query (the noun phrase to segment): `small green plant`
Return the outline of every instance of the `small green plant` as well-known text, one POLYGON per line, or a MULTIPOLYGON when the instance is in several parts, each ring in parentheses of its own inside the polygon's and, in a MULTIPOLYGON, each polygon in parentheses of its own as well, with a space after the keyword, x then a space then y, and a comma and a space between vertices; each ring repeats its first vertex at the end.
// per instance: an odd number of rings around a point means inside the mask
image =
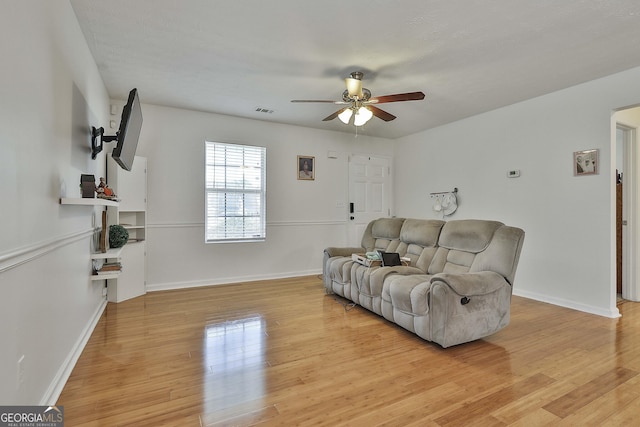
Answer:
POLYGON ((129 234, 127 230, 123 226, 119 225, 111 225, 109 228, 109 246, 112 248, 119 248, 125 245, 129 238, 129 234))

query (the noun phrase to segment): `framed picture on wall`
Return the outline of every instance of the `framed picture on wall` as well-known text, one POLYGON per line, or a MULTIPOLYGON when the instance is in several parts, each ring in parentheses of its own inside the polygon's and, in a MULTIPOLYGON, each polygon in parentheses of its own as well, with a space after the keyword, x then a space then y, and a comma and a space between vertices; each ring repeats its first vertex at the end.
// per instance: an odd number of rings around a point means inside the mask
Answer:
POLYGON ((315 180, 315 157, 311 156, 305 156, 297 155, 297 162, 298 180, 315 180))
POLYGON ((598 154, 599 150, 595 149, 590 149, 592 150, 587 150, 574 152, 573 159, 574 176, 578 176, 598 174, 598 169, 599 163, 598 154))

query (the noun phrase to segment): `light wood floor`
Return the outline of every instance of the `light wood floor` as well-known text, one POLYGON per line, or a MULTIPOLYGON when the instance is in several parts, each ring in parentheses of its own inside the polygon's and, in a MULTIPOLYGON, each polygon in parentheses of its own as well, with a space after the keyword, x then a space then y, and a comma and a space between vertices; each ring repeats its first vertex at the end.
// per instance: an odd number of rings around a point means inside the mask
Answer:
POLYGON ((154 293, 118 304, 109 304, 57 402, 64 406, 66 426, 316 426, 540 426, 621 426, 640 425, 640 303, 620 302, 621 319, 608 319, 514 296, 510 326, 484 340, 445 349, 421 339, 358 306, 349 310, 344 299, 326 295, 318 277, 298 278, 154 293))

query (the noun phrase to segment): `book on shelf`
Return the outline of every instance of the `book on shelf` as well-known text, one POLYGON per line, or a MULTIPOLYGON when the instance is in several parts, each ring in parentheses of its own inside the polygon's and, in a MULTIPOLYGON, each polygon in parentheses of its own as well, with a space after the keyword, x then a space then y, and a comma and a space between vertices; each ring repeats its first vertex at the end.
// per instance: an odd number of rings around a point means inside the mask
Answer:
POLYGON ((104 263, 100 269, 101 270, 120 270, 122 267, 121 263, 117 262, 113 262, 115 263, 104 263))
POLYGON ((107 263, 103 264, 101 268, 96 270, 94 273, 98 275, 111 274, 119 272, 122 270, 122 265, 118 262, 116 263, 107 263))

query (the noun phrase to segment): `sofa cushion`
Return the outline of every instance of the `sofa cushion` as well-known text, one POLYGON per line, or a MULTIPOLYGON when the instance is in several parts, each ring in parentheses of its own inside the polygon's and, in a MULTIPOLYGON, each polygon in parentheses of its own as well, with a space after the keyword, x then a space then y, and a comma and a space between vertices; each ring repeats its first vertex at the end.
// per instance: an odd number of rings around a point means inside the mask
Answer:
POLYGON ((475 253, 466 252, 444 248, 437 248, 437 251, 427 271, 429 274, 448 273, 457 273, 457 274, 469 272, 472 264, 475 259, 476 255, 475 253))
POLYGON ((440 220, 432 220, 406 219, 402 227, 400 237, 400 243, 397 250, 401 255, 410 259, 410 265, 419 268, 425 274, 435 254, 439 235, 445 222, 440 220))
POLYGON ((366 249, 366 251, 372 251, 376 249, 380 249, 394 251, 398 244, 399 243, 400 231, 405 220, 404 218, 381 218, 370 222, 365 231, 362 240, 362 247, 366 249))
POLYGON ((438 249, 426 271, 430 274, 445 273, 465 273, 470 271, 475 260, 476 254, 485 250, 489 245, 496 230, 503 225, 501 222, 495 221, 473 220, 457 220, 448 222, 444 225, 438 241, 438 249))
POLYGON ((431 286, 430 280, 431 276, 422 274, 417 274, 408 276, 395 275, 390 277, 385 281, 382 294, 382 299, 391 303, 394 309, 411 315, 424 316, 429 312, 429 308, 427 295, 431 286))
POLYGON ((466 252, 477 253, 482 251, 487 248, 495 232, 503 223, 496 221, 474 220, 454 220, 446 223, 443 227, 438 242, 438 246, 449 249, 453 249, 466 252))
POLYGON ((445 222, 438 220, 430 220, 406 219, 402 226, 400 234, 400 240, 408 245, 413 244, 423 247, 435 247, 438 242, 438 238, 445 222))

